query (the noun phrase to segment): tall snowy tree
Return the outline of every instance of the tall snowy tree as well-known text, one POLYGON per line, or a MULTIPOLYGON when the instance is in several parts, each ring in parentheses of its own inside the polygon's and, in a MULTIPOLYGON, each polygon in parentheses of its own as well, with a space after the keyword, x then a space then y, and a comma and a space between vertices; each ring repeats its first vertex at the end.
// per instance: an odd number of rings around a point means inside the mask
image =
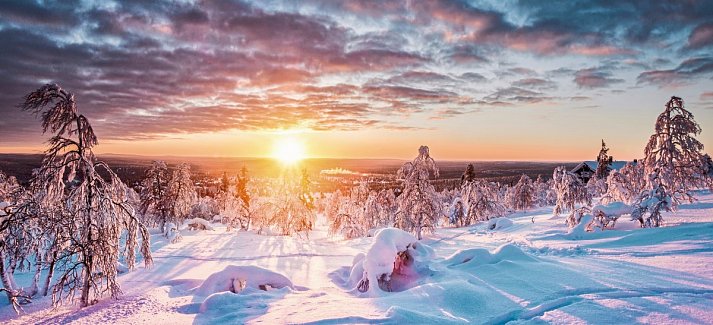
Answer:
POLYGON ((165 230, 164 227, 169 220, 170 208, 170 198, 168 190, 168 185, 170 181, 170 175, 165 161, 153 161, 151 166, 146 172, 145 178, 142 182, 142 186, 140 196, 141 198, 140 211, 144 218, 155 225, 158 224, 162 232, 165 230))
POLYGON ((197 203, 198 198, 195 187, 191 179, 191 174, 190 165, 184 163, 178 165, 176 169, 173 172, 167 188, 168 196, 168 200, 167 205, 169 213, 168 221, 175 223, 182 223, 188 216, 194 204, 197 203))
MULTIPOLYGON (((80 306, 87 306, 95 301, 107 291, 115 298, 121 293, 117 280, 116 266, 119 258, 120 246, 119 238, 123 230, 133 233, 140 232, 142 239, 141 252, 147 267, 152 263, 147 228, 137 219, 131 206, 126 203, 126 186, 107 164, 96 159, 92 151, 98 141, 87 118, 78 113, 74 96, 55 84, 48 84, 27 95, 21 108, 41 116, 43 132, 54 132, 39 169, 33 177, 32 184, 40 193, 39 204, 49 210, 60 206, 66 219, 64 224, 51 226, 66 227, 69 240, 68 246, 61 252, 62 268, 53 290, 53 301, 58 302, 67 297, 74 297, 76 292, 80 291, 80 306)), ((136 241, 127 241, 126 245, 137 245, 136 241)), ((132 251, 137 247, 129 247, 132 251)))
POLYGON ((493 183, 480 179, 468 183, 461 191, 461 196, 465 210, 465 219, 461 224, 466 226, 481 221, 486 221, 493 218, 502 216, 506 213, 507 209, 505 205, 504 194, 497 183, 493 183))
POLYGON ((695 120, 693 114, 684 108, 684 104, 681 98, 673 96, 666 104, 663 112, 658 116, 655 126, 655 132, 650 138, 645 148, 644 171, 646 175, 656 174, 657 177, 648 177, 647 188, 652 190, 662 185, 673 198, 672 209, 682 200, 694 200, 689 190, 704 184, 704 173, 705 158, 702 152, 703 144, 694 137, 701 133, 701 128, 695 120), (655 179, 656 183, 651 182, 655 179))
POLYGON ((397 172, 397 177, 403 181, 403 189, 401 194, 396 199, 398 207, 398 211, 396 214, 396 226, 401 229, 414 233, 419 241, 424 231, 432 231, 443 211, 443 207, 441 204, 438 194, 433 186, 429 181, 430 175, 439 176, 439 171, 434 160, 430 155, 428 146, 421 146, 417 157, 411 162, 405 163, 397 172))
POLYGON ((603 179, 607 177, 610 169, 611 162, 611 158, 608 154, 609 148, 607 148, 603 138, 601 144, 602 146, 596 160, 598 164, 595 173, 596 178, 603 179))

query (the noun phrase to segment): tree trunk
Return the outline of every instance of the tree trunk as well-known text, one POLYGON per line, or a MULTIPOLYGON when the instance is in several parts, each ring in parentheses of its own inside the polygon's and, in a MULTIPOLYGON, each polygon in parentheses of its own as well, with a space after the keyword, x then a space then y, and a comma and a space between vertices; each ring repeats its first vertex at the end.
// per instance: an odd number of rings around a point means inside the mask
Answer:
POLYGON ((92 256, 85 256, 85 261, 83 267, 83 281, 81 293, 80 303, 80 307, 85 307, 89 306, 89 298, 91 286, 92 268, 92 256))
POLYGON ((49 267, 48 274, 45 280, 45 285, 44 283, 42 295, 47 296, 48 295, 51 282, 54 272, 56 261, 57 255, 57 251, 54 251, 52 257, 49 267))
POLYGON ((42 268, 42 261, 39 249, 38 249, 35 254, 36 258, 35 265, 35 275, 34 273, 32 284, 28 292, 26 292, 26 295, 31 297, 36 295, 39 291, 38 282, 39 282, 42 268))
POLYGON ((5 255, 4 250, 0 247, 0 276, 3 286, 6 290, 7 297, 10 304, 13 304, 16 299, 17 292, 13 284, 14 281, 11 281, 12 274, 8 274, 5 268, 5 255))

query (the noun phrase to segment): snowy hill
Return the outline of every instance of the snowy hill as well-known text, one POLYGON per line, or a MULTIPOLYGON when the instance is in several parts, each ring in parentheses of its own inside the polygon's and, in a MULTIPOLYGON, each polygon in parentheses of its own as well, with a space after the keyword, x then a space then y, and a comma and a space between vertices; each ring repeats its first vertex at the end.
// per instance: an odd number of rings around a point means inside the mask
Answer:
MULTIPOLYGON (((713 323, 713 201, 713 194, 703 194, 695 204, 680 205, 678 213, 665 215, 666 227, 643 229, 622 217, 615 230, 583 234, 579 239, 568 235, 563 216, 552 217, 550 207, 509 216, 511 222, 494 222, 491 231, 488 222, 465 228, 440 228, 420 242, 432 248, 435 256, 424 264, 428 271, 402 292, 388 292, 375 296, 362 294, 350 285, 349 277, 355 256, 368 251, 375 238, 347 240, 328 237, 323 223, 307 237, 266 236, 248 232, 228 233, 220 225, 213 231, 182 231, 183 240, 171 245, 159 234, 152 235, 155 267, 120 275, 120 283, 124 294, 120 300, 107 299, 78 311, 76 306, 63 306, 51 312, 48 298, 26 306, 25 314, 17 316, 4 298, 0 304, 0 320, 3 324, 54 323, 112 324, 259 323, 273 324, 292 323, 540 323, 713 323)), ((30 281, 28 276, 18 275, 20 281, 30 281)))

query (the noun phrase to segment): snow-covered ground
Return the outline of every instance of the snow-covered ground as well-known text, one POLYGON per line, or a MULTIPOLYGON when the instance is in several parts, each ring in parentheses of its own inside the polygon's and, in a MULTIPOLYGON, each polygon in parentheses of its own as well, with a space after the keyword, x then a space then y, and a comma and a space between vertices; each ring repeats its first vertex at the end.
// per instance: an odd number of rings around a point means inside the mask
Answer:
POLYGON ((79 310, 74 306, 64 306, 50 311, 47 299, 26 306, 24 314, 17 316, 0 296, 0 321, 4 324, 47 323, 123 324, 244 323, 315 323, 322 324, 345 323, 557 323, 713 323, 713 194, 702 194, 698 203, 682 205, 677 213, 666 215, 666 227, 642 230, 624 216, 615 230, 572 236, 564 223, 565 216, 553 217, 549 208, 513 215, 507 220, 489 224, 483 223, 472 227, 439 229, 421 242, 433 248, 436 256, 427 266, 428 272, 407 290, 374 296, 361 294, 349 285, 349 274, 356 255, 368 252, 374 238, 347 240, 328 237, 324 225, 304 237, 263 236, 244 232, 228 233, 219 225, 214 231, 184 232, 179 243, 170 244, 160 235, 153 236, 155 266, 121 275, 120 281, 124 294, 120 300, 105 299, 93 306, 79 310))

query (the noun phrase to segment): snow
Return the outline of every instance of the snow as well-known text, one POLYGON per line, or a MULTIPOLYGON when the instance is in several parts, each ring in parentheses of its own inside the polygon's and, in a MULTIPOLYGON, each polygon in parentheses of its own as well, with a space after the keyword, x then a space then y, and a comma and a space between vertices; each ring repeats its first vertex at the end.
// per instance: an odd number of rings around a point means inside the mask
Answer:
POLYGON ((498 230, 503 229, 509 227, 513 225, 513 222, 509 219, 505 217, 499 217, 488 220, 487 224, 487 228, 491 230, 498 230))
POLYGON ((598 211, 603 213, 608 216, 614 216, 619 217, 626 214, 630 214, 632 211, 632 207, 622 202, 612 202, 605 205, 597 205, 592 208, 592 214, 596 214, 598 211))
POLYGON ((286 287, 293 288, 293 284, 288 278, 281 274, 260 267, 247 265, 229 265, 224 270, 212 274, 196 289, 195 294, 198 295, 207 296, 214 293, 218 293, 228 291, 235 293, 239 293, 245 288, 259 289, 267 291, 270 288, 282 288, 286 287))
MULTIPOLYGON (((4 297, 0 296, 0 324, 53 323, 170 324, 247 323, 281 324, 288 323, 406 323, 410 324, 473 323, 713 323, 713 197, 713 193, 698 192, 699 202, 679 205, 678 212, 664 212, 665 227, 645 229, 639 228, 636 221, 620 218, 615 229, 570 235, 563 216, 553 217, 551 208, 540 208, 507 216, 512 225, 491 231, 486 221, 466 228, 438 228, 418 243, 411 253, 419 258, 422 267, 417 279, 400 291, 365 294, 353 290, 366 269, 382 272, 393 271, 394 255, 414 242, 414 237, 386 227, 373 237, 344 240, 330 237, 323 227, 309 233, 309 237, 263 236, 248 231, 226 232, 223 226, 215 224, 216 231, 191 232, 181 229, 182 240, 172 244, 160 233, 152 232, 153 268, 146 269, 139 263, 136 270, 118 276, 124 294, 119 301, 107 298, 95 305, 79 310, 77 306, 63 305, 52 311, 47 298, 40 298, 25 306, 25 314, 16 315, 4 297), (198 294, 199 288, 214 278, 225 289, 226 282, 241 272, 249 275, 240 294, 212 289, 198 294), (283 275, 292 285, 263 291, 249 283, 251 277, 271 277, 273 273, 283 275)), ((22 286, 31 282, 31 273, 17 273, 18 284, 22 286)))
POLYGON ((184 221, 184 227, 186 227, 190 230, 214 230, 214 228, 211 223, 207 220, 200 218, 196 218, 188 219, 184 221))

